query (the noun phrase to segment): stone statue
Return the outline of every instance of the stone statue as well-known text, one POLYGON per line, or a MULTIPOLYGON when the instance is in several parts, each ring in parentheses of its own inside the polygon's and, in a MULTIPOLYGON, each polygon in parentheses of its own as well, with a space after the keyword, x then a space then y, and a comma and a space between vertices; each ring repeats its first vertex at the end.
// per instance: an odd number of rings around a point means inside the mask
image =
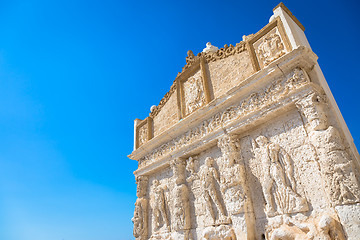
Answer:
POLYGON ((137 188, 137 196, 138 198, 135 203, 134 218, 133 216, 132 221, 134 225, 133 234, 137 240, 143 240, 147 239, 148 233, 148 200, 146 196, 147 190, 148 180, 147 176, 138 176, 137 178, 136 176, 137 188))
POLYGON ((153 210, 153 226, 154 232, 158 231, 164 224, 167 231, 168 230, 169 230, 170 225, 169 224, 169 220, 166 208, 167 202, 166 204, 165 189, 166 191, 168 187, 160 185, 159 181, 156 179, 154 180, 153 181, 153 192, 152 196, 153 196, 152 206, 153 210))
POLYGON ((259 163, 261 163, 263 168, 263 191, 266 203, 266 214, 270 217, 280 214, 303 212, 308 210, 308 207, 306 199, 300 196, 296 191, 292 162, 290 157, 280 145, 271 142, 264 136, 258 136, 255 141, 253 139, 253 149, 255 153, 255 156, 259 163))
POLYGON ((220 181, 220 177, 218 172, 216 168, 214 166, 214 159, 211 157, 207 157, 205 160, 205 164, 201 167, 199 172, 201 183, 202 181, 203 186, 204 196, 208 211, 209 211, 212 218, 214 222, 214 224, 216 223, 216 219, 215 212, 212 205, 212 200, 217 208, 219 215, 219 221, 226 221, 225 207, 223 205, 220 199, 220 195, 216 187, 216 184, 220 181))
POLYGON ((338 130, 334 127, 327 124, 327 117, 325 113, 325 100, 316 94, 314 94, 299 102, 298 105, 308 121, 308 131, 309 139, 317 154, 318 161, 320 165, 321 174, 325 184, 325 187, 330 197, 330 201, 333 206, 360 202, 360 189, 359 182, 354 171, 353 161, 347 152, 343 143, 343 139, 338 130))

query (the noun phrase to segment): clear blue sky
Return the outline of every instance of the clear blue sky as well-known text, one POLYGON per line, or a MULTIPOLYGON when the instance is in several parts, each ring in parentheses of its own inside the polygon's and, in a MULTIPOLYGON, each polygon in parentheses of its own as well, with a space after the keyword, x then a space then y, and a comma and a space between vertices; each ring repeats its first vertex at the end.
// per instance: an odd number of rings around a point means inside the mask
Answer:
MULTIPOLYGON (((39 1, 1 0, 0 5, 0 233, 0 240, 122 240, 133 239, 131 218, 136 197, 136 186, 132 172, 137 168, 137 163, 126 157, 132 151, 133 139, 133 119, 147 117, 151 105, 158 104, 185 63, 186 52, 190 49, 196 54, 202 50, 208 40, 218 47, 239 42, 244 34, 255 33, 267 24, 278 1, 165 1, 65 0, 39 1)), ((305 1, 284 1, 284 3, 305 26, 308 39, 314 51, 319 57, 319 62, 358 147, 360 146, 359 68, 360 10, 358 1, 305 1)))

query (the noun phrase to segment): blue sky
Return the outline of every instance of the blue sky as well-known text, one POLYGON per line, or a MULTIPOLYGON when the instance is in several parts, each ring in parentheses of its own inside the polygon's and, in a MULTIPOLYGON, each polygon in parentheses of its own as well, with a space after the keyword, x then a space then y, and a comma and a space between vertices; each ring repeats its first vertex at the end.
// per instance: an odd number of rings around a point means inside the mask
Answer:
MULTIPOLYGON (((132 172, 137 168, 137 163, 126 157, 132 151, 133 137, 133 119, 148 116, 150 106, 158 104, 185 63, 186 52, 190 49, 196 54, 202 50, 208 41, 219 47, 241 41, 242 35, 256 32, 266 25, 278 1, 131 1, 40 0, 36 1, 2 0, 0 4, 0 231, 0 240, 116 240, 133 239, 131 218, 136 197, 136 186, 132 172)), ((359 68, 360 10, 358 1, 305 1, 284 1, 284 3, 305 26, 308 39, 314 51, 319 57, 320 65, 357 145, 360 145, 359 68)))

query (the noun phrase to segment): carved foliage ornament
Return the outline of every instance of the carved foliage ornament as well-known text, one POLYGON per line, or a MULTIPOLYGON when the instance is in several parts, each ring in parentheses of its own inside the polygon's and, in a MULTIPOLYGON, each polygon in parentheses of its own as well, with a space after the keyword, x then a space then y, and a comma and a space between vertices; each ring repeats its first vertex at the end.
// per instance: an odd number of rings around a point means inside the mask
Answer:
POLYGON ((188 51, 188 55, 186 58, 186 64, 183 68, 182 72, 191 67, 193 63, 201 57, 203 57, 208 63, 211 62, 226 58, 227 57, 240 53, 246 50, 246 46, 245 42, 241 41, 242 42, 238 43, 234 46, 231 44, 228 46, 226 43, 223 48, 220 49, 215 52, 202 52, 197 55, 199 56, 195 56, 191 50, 188 51))
POLYGON ((279 78, 260 91, 252 93, 238 104, 227 108, 227 109, 216 114, 196 127, 191 129, 184 134, 157 148, 152 152, 139 160, 139 167, 145 166, 151 163, 174 150, 185 146, 218 129, 226 125, 230 122, 242 117, 250 113, 260 109, 266 106, 274 103, 294 90, 308 83, 309 79, 304 71, 296 67, 286 78, 279 78))

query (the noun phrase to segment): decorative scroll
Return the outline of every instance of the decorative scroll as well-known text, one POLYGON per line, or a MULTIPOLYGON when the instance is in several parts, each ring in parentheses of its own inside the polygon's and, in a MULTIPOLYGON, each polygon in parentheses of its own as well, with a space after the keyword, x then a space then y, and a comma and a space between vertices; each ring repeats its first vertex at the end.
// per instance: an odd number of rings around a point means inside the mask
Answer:
POLYGON ((220 128, 237 119, 266 106, 274 103, 292 91, 308 83, 309 80, 305 72, 298 67, 285 77, 281 77, 275 80, 265 88, 257 92, 252 93, 238 104, 227 108, 223 111, 219 112, 197 126, 191 129, 184 134, 164 144, 157 148, 149 154, 143 157, 139 161, 139 167, 143 167, 155 161, 162 156, 175 150, 186 146, 208 134, 215 131, 220 128))
POLYGON ((193 63, 201 57, 203 57, 208 63, 211 62, 226 58, 235 54, 236 54, 240 53, 246 50, 246 46, 244 41, 239 42, 241 43, 237 43, 234 47, 231 43, 229 46, 226 43, 223 48, 220 49, 215 52, 202 52, 197 55, 199 56, 195 56, 191 50, 188 51, 188 55, 186 58, 186 64, 183 68, 182 72, 191 67, 193 63))

